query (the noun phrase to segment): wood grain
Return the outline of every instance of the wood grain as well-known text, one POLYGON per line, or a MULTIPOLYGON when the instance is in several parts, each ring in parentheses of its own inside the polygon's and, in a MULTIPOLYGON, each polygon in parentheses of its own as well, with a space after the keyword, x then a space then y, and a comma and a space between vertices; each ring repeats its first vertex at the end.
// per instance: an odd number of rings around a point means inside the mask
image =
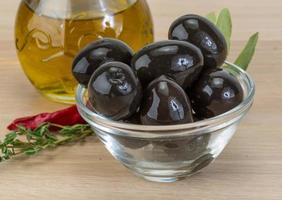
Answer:
MULTIPOLYGON (((282 99, 282 58, 282 28, 281 24, 282 14, 282 0, 242 0, 232 1, 218 0, 214 1, 194 0, 148 0, 151 6, 155 22, 157 40, 165 39, 169 24, 177 17, 186 13, 197 13, 202 14, 225 7, 231 8, 234 21, 233 46, 229 60, 233 60, 243 46, 245 41, 251 33, 259 31, 261 37, 256 56, 249 71, 256 81, 257 87, 256 99, 253 108, 241 125, 232 141, 215 163, 201 173, 186 180, 170 184, 151 183, 136 177, 112 158, 97 139, 91 137, 86 143, 63 147, 53 151, 48 151, 29 159, 20 158, 0 164, 0 200, 13 200, 17 199, 28 200, 62 199, 75 200, 79 199, 120 200, 133 198, 137 200, 145 199, 164 200, 181 199, 210 200, 238 199, 277 200, 282 200, 282 99)), ((46 111, 52 111, 62 107, 62 105, 50 102, 39 95, 25 77, 16 58, 13 40, 13 27, 16 10, 19 0, 11 0, 7 1, 0 1, 0 70, 1 74, 0 83, 0 123, 1 137, 6 133, 5 125, 15 117, 46 111)))

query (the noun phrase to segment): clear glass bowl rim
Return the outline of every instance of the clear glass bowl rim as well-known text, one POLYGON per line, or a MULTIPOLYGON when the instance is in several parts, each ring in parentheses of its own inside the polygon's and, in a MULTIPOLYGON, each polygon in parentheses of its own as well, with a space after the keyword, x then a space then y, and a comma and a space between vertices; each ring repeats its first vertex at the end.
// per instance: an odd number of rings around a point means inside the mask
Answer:
POLYGON ((202 130, 213 127, 217 127, 216 130, 224 128, 229 125, 239 120, 241 115, 248 111, 252 104, 254 99, 255 91, 255 84, 251 76, 245 71, 238 66, 225 60, 225 64, 234 69, 239 71, 241 79, 242 77, 244 81, 246 81, 249 86, 247 93, 243 101, 237 106, 231 110, 215 117, 196 122, 184 124, 174 125, 165 125, 161 126, 151 125, 145 125, 131 124, 123 122, 114 121, 110 119, 104 117, 90 110, 84 103, 84 96, 86 89, 82 85, 78 85, 76 93, 76 102, 78 110, 83 118, 91 125, 95 124, 96 127, 107 128, 111 134, 122 135, 130 137, 152 138, 157 137, 169 137, 185 135, 190 134, 194 135, 201 132, 202 130), (91 116, 91 119, 84 115, 91 116), (111 128, 117 131, 110 131, 111 128), (95 119, 95 122, 91 120, 95 119), (222 124, 222 126, 218 125, 222 124), (191 130, 187 131, 184 130, 191 130))

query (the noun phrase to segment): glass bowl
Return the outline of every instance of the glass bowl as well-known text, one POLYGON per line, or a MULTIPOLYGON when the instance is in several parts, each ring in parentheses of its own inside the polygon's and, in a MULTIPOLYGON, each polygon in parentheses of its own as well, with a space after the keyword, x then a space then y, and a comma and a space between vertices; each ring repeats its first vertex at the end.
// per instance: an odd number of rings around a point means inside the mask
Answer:
POLYGON ((205 120, 187 124, 163 126, 150 126, 130 124, 110 120, 101 116, 90 110, 87 106, 87 90, 81 86, 78 86, 76 96, 77 106, 80 114, 92 128, 108 150, 114 157, 135 174, 151 181, 164 182, 172 182, 197 173, 215 160, 229 142, 233 135, 236 131, 241 120, 247 113, 251 107, 254 99, 255 87, 253 80, 247 73, 232 63, 226 62, 224 68, 228 70, 231 74, 239 80, 244 92, 244 98, 243 102, 233 109, 221 115, 205 120))

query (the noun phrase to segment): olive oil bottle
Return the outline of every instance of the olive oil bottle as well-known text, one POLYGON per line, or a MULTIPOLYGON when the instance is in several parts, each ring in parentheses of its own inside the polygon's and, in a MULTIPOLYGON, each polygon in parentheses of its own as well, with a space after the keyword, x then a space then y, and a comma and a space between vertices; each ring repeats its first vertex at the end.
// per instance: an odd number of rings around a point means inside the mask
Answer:
POLYGON ((57 102, 70 103, 74 103, 74 94, 77 83, 72 76, 71 69, 72 62, 77 53, 88 44, 98 39, 106 37, 113 37, 124 41, 136 51, 145 45, 153 41, 153 26, 150 11, 145 0, 23 0, 20 5, 16 19, 15 32, 15 41, 18 57, 25 73, 33 85, 45 96, 57 102))

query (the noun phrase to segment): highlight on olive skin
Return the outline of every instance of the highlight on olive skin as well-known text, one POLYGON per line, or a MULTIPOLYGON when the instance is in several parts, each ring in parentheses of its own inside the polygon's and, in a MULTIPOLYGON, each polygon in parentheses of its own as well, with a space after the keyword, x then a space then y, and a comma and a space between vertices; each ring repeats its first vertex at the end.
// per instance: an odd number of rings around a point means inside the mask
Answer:
POLYGON ((189 123, 193 122, 192 112, 192 108, 188 97, 183 89, 176 83, 172 80, 165 76, 161 76, 150 83, 144 93, 144 99, 142 104, 141 113, 141 123, 145 125, 168 125, 189 123))
POLYGON ((148 84, 156 78, 162 75, 166 75, 174 79, 178 84, 184 88, 191 87, 192 83, 197 79, 203 67, 204 62, 202 53, 199 48, 189 43, 181 41, 171 41, 162 41, 153 43, 145 47, 138 52, 133 56, 131 64, 132 68, 136 71, 140 81, 141 81, 143 87, 146 88, 148 84))
POLYGON ((191 15, 186 15, 179 18, 174 21, 171 26, 169 30, 169 39, 189 42, 195 45, 200 48, 203 54, 204 58, 204 64, 206 68, 211 68, 220 67, 224 62, 227 56, 228 51, 227 47, 227 43, 223 35, 214 24, 204 17, 197 15, 189 14, 191 15))
POLYGON ((126 44, 120 40, 108 38, 104 38, 96 41, 90 44, 79 53, 74 60, 72 70, 74 76, 78 82, 86 87, 87 86, 92 74, 103 64, 107 62, 115 61, 119 61, 128 64, 130 64, 133 54, 133 50, 126 44))
POLYGON ((135 74, 129 66, 123 63, 119 62, 110 62, 101 66, 96 70, 92 76, 90 81, 88 87, 89 100, 93 109, 98 113, 106 117, 110 118, 114 120, 121 120, 127 118, 136 113, 138 108, 139 108, 142 97, 142 90, 141 85, 138 79, 135 74))
POLYGON ((191 96, 193 108, 198 116, 202 118, 208 118, 216 116, 224 113, 232 109, 238 105, 242 102, 244 93, 242 88, 240 84, 236 78, 232 76, 229 72, 223 69, 210 69, 203 72, 199 80, 195 83, 191 93, 191 96))

